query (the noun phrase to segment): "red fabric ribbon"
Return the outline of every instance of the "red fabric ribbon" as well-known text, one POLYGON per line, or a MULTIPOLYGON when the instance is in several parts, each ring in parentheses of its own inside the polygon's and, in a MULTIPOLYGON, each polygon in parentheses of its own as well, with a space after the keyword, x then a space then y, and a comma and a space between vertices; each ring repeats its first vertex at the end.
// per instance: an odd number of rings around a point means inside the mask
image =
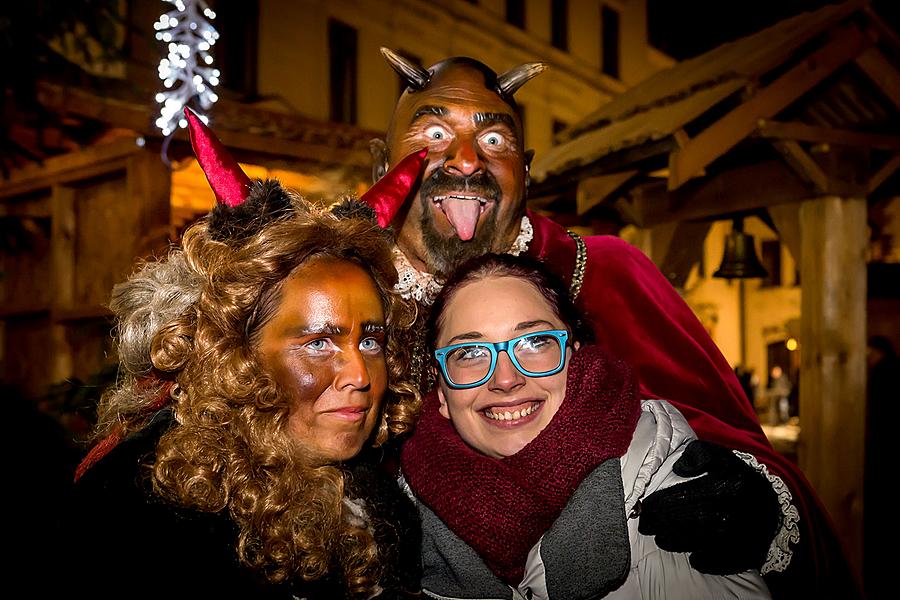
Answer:
MULTIPOLYGON (((84 474, 117 446, 122 440, 124 436, 124 427, 119 423, 110 434, 95 445, 86 455, 76 468, 73 481, 77 482, 84 474)), ((170 393, 175 382, 167 380, 160 389, 157 398, 141 412, 145 414, 156 413, 170 402, 171 398, 170 393)), ((154 378, 140 380, 134 385, 142 387, 160 382, 154 378)))

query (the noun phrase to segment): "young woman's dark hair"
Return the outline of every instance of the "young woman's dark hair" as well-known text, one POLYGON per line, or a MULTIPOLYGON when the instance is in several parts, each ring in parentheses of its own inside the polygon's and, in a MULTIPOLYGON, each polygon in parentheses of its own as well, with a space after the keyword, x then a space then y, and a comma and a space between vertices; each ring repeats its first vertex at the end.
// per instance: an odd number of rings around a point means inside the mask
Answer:
MULTIPOLYGON (((428 345, 429 354, 433 351, 437 336, 442 324, 444 309, 458 289, 471 282, 489 277, 506 276, 524 280, 532 284, 546 300, 566 327, 570 334, 569 343, 590 343, 591 333, 569 296, 567 287, 564 282, 546 268, 541 262, 530 257, 491 253, 468 260, 459 266, 449 278, 431 308, 426 325, 426 338, 428 345)), ((490 302, 490 298, 485 298, 483 302, 490 302)))

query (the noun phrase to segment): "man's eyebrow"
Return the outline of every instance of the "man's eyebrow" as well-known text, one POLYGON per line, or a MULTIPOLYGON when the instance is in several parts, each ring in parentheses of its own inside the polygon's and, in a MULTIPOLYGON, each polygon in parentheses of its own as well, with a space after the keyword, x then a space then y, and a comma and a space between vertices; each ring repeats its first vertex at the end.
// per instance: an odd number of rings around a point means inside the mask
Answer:
POLYGON ((410 122, 411 125, 421 118, 428 115, 444 117, 448 112, 446 107, 434 105, 424 105, 417 109, 410 122))
POLYGON ((477 125, 486 126, 501 123, 505 125, 515 133, 517 130, 512 116, 506 113, 484 112, 474 113, 473 120, 477 125))

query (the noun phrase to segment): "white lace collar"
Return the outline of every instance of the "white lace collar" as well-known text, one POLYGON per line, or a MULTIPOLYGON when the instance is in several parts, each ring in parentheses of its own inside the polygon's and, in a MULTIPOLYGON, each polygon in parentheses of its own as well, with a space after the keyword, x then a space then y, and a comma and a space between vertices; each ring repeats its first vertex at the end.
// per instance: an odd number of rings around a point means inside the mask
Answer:
MULTIPOLYGON (((395 286, 395 290, 405 299, 413 299, 427 306, 432 304, 434 300, 443 287, 444 281, 430 273, 420 271, 413 267, 400 249, 395 246, 393 250, 394 263, 398 273, 398 282, 395 286)), ((507 254, 518 255, 527 250, 529 244, 533 238, 533 228, 527 216, 523 216, 520 225, 520 232, 507 252, 507 254)))

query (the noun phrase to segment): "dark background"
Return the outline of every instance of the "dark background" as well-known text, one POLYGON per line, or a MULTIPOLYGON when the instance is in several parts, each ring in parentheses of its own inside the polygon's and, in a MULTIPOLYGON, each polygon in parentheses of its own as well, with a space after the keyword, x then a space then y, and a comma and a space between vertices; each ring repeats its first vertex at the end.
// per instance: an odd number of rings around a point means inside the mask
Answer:
MULTIPOLYGON (((648 36, 651 44, 679 61, 694 57, 712 49, 719 45, 756 32, 786 18, 805 12, 812 11, 827 5, 841 3, 827 0, 647 0, 648 36)), ((900 0, 873 0, 872 5, 881 16, 895 27, 900 21, 900 0)))

